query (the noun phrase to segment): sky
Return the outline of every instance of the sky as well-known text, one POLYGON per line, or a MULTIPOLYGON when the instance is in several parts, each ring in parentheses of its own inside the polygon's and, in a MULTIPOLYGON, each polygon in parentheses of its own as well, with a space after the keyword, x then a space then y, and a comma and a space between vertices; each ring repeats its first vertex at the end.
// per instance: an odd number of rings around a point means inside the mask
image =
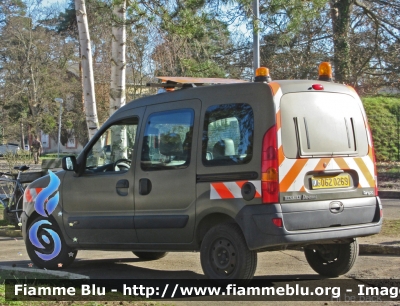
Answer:
POLYGON ((63 6, 67 6, 67 5, 69 1, 67 0, 42 0, 42 5, 44 6, 48 6, 54 4, 59 4, 63 6))

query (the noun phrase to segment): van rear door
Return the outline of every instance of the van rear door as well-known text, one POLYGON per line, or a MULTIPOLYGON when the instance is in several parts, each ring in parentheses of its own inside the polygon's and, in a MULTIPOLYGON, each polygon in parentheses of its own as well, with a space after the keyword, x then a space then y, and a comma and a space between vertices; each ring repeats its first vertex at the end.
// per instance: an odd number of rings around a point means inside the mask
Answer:
POLYGON ((285 216, 285 227, 290 230, 359 224, 372 222, 375 216, 376 210, 374 166, 370 141, 363 109, 360 100, 347 94, 328 92, 301 92, 283 94, 280 103, 281 126, 280 133, 282 148, 279 173, 280 200, 283 212, 289 213, 285 216))

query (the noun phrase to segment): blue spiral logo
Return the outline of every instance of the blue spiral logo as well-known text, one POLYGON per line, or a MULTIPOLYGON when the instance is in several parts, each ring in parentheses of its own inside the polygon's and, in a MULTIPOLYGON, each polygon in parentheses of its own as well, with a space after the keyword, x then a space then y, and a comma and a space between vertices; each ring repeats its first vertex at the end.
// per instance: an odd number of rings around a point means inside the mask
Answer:
MULTIPOLYGON (((50 181, 47 187, 43 189, 36 198, 34 206, 37 213, 46 218, 48 218, 55 209, 58 204, 59 200, 59 192, 57 191, 60 184, 60 180, 54 173, 49 170, 49 175, 50 181), (53 197, 49 198, 55 191, 56 193, 53 197)), ((38 233, 39 227, 47 225, 52 225, 51 221, 45 220, 41 220, 34 223, 29 230, 29 238, 32 244, 39 249, 45 249, 49 246, 51 242, 48 236, 44 234, 40 238, 44 241, 47 247, 42 244, 39 240, 38 233)), ((58 234, 54 230, 45 228, 44 229, 49 235, 52 239, 54 243, 53 251, 49 254, 44 254, 40 252, 35 251, 39 258, 46 261, 50 260, 54 258, 60 253, 61 249, 61 240, 58 234)))

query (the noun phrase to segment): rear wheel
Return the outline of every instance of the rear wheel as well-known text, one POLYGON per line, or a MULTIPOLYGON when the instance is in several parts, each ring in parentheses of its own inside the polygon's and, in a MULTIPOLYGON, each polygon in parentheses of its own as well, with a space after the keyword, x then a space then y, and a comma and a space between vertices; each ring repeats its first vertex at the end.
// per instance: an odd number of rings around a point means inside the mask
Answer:
POLYGON ((225 281, 236 279, 244 282, 248 282, 253 278, 257 264, 257 252, 249 250, 242 232, 239 226, 233 223, 226 223, 211 228, 206 234, 202 242, 200 255, 202 268, 206 276, 210 279, 225 281))
POLYGON ((312 269, 321 275, 331 277, 336 277, 344 274, 350 271, 354 264, 358 256, 358 243, 356 239, 353 242, 345 244, 336 244, 314 245, 308 246, 304 251, 307 260, 312 269))
POLYGON ((155 260, 160 259, 164 257, 169 253, 167 252, 133 252, 133 254, 137 256, 139 258, 145 260, 155 260))

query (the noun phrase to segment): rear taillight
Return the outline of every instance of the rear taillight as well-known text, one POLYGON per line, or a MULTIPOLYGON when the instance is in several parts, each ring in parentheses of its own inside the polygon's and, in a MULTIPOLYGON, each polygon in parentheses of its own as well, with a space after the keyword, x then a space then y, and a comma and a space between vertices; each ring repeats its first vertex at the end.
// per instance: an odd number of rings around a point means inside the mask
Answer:
POLYGON ((262 197, 263 203, 277 203, 279 200, 279 191, 278 168, 278 161, 277 142, 276 127, 275 125, 266 132, 263 140, 262 153, 262 163, 261 167, 262 177, 262 197))
POLYGON ((378 183, 377 176, 376 161, 374 148, 372 135, 370 126, 368 124, 368 130, 370 138, 371 144, 371 148, 370 146, 371 151, 370 153, 372 156, 374 168, 374 180, 375 184, 374 189, 375 196, 378 196, 378 183))

